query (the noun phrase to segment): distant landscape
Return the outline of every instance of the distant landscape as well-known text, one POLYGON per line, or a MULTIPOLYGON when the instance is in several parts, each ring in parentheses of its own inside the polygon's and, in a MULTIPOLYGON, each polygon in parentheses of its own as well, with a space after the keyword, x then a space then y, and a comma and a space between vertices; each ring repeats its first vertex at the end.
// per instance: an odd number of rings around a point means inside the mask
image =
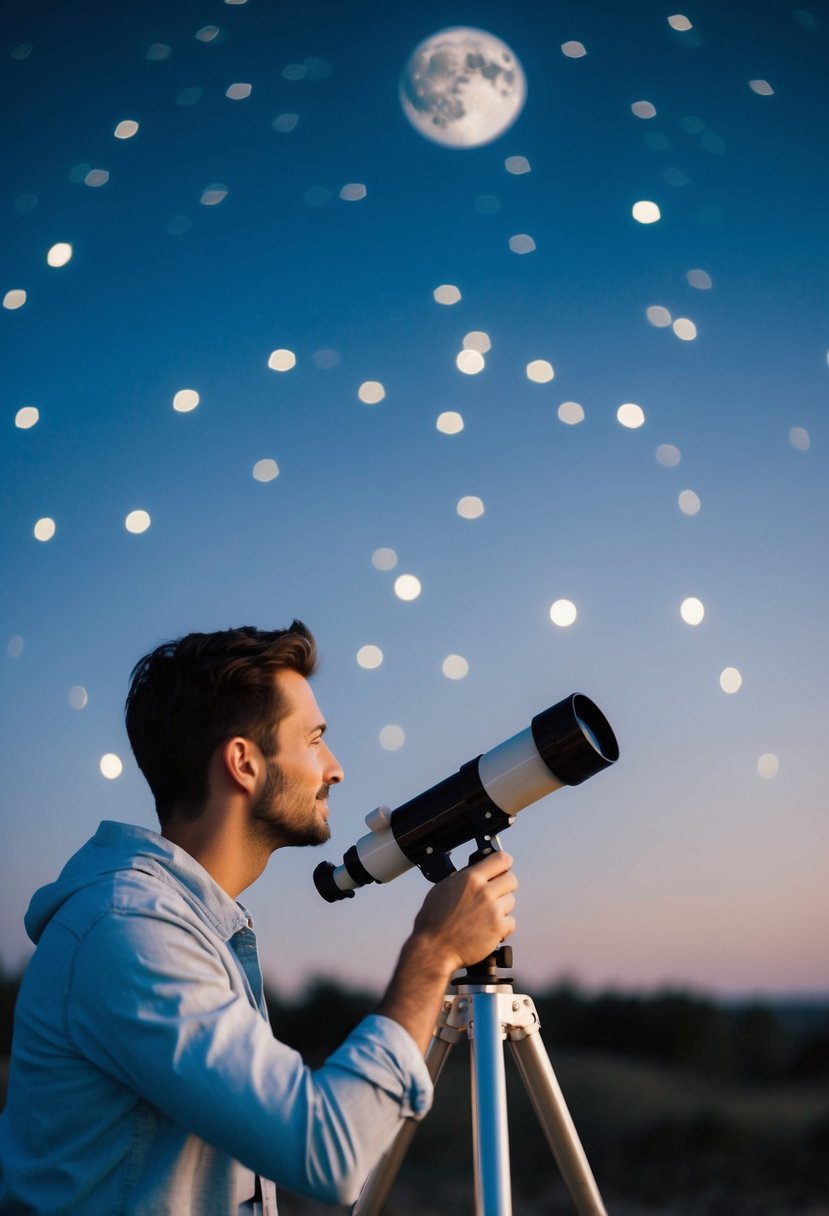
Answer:
MULTIPOLYGON (((591 996, 566 983, 533 997, 541 1019, 543 1040, 611 1216, 829 1216, 829 1000, 724 1003, 676 990, 642 995, 611 992, 591 996)), ((437 1089, 434 1109, 418 1131, 386 1209, 390 1216, 473 1216, 468 1048, 462 1043, 452 1050, 437 1089)), ((574 1210, 510 1058, 506 1059, 514 1209, 517 1216, 560 1216, 574 1210)), ((301 1051, 311 1067, 321 1063, 353 1025, 372 1008, 377 997, 318 979, 291 1004, 268 992, 275 1034, 301 1051)), ((7 1057, 12 1035, 11 1017, 19 980, 8 976, 0 983, 0 1052, 7 1057)), ((319 1216, 333 1209, 282 1194, 281 1216, 319 1216)))

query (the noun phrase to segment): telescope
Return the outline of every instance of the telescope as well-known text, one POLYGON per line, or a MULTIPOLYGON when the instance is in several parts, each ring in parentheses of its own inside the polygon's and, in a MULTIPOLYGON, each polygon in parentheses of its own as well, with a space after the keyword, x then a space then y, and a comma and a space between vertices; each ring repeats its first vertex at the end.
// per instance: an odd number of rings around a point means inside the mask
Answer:
POLYGON ((605 716, 587 696, 575 693, 533 717, 530 726, 489 751, 462 765, 453 775, 395 809, 379 806, 365 817, 369 831, 345 852, 341 865, 323 862, 314 869, 314 883, 320 895, 330 903, 353 896, 356 889, 371 883, 387 883, 416 865, 430 882, 438 882, 456 869, 449 856, 455 847, 474 840, 478 850, 471 860, 494 851, 494 835, 512 825, 519 810, 563 786, 576 786, 615 762, 619 755, 618 743, 605 716))

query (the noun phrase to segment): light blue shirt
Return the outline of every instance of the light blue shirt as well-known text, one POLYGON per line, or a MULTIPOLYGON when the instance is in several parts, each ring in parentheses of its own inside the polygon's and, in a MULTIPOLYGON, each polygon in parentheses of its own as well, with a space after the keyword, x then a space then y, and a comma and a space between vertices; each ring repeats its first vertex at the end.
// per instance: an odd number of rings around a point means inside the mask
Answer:
POLYGON ((297 1053, 274 1038, 267 1020, 255 932, 245 908, 232 900, 190 855, 154 832, 107 821, 68 863, 57 881, 35 893, 25 923, 37 947, 26 973, 17 1006, 7 1105, 0 1119, 0 1212, 105 1216, 234 1216, 253 1192, 259 1174, 265 1212, 275 1211, 275 1184, 329 1203, 351 1203, 406 1116, 423 1117, 431 1104, 432 1086, 422 1058, 409 1034, 393 1020, 376 1015, 366 1018, 319 1070, 308 1070, 297 1053))

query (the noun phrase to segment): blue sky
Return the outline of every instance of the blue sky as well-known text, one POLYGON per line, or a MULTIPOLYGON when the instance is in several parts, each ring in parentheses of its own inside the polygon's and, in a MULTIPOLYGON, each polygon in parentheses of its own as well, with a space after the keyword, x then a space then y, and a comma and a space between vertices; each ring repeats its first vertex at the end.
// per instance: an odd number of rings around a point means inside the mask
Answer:
POLYGON ((602 706, 619 736, 621 761, 606 773, 529 808, 506 837, 521 883, 517 973, 535 985, 568 971, 590 984, 686 983, 715 992, 813 991, 827 988, 827 829, 823 752, 827 702, 827 313, 825 23, 817 7, 695 5, 678 31, 669 5, 431 3, 404 12, 381 4, 185 3, 172 6, 30 5, 7 20, 3 65, 3 284, 2 670, 3 867, 0 957, 11 968, 28 956, 20 918, 30 895, 106 817, 153 825, 153 806, 129 755, 121 714, 131 665, 163 638, 247 622, 275 628, 300 615, 317 633, 324 661, 315 687, 347 779, 333 799, 334 838, 324 850, 280 853, 249 894, 269 972, 291 988, 316 971, 379 986, 425 890, 417 873, 333 908, 318 899, 309 876, 322 856, 338 861, 376 803, 398 804, 525 726, 536 712, 578 689, 602 706), (512 129, 484 147, 447 150, 409 126, 398 101, 398 77, 419 40, 453 24, 488 29, 509 44, 527 72, 528 101, 512 129), (489 335, 484 371, 463 375, 455 361, 468 333, 489 335), (648 318, 655 307, 696 327, 690 340, 648 318), (399 573, 418 577, 423 593, 407 603, 393 593, 399 573), (576 604, 575 624, 556 627, 549 609, 560 598, 576 604), (645 424, 630 430, 616 419, 621 404, 639 404, 645 424), (659 204, 659 222, 638 224, 631 209, 641 199, 659 204), (702 623, 686 625, 679 607, 690 596, 705 604, 702 623), (453 653, 469 663, 465 679, 447 679, 441 665, 453 653), (184 387, 199 392, 198 408, 179 414, 172 399, 184 387), (104 753, 122 757, 123 775, 108 781, 98 768, 104 753), (365 670, 355 656, 365 644, 382 649, 382 665, 365 670), (132 535, 123 524, 132 510, 149 512, 150 529, 132 535), (46 253, 60 241, 73 246, 66 266, 49 267, 46 253), (357 391, 368 380, 384 385, 383 401, 365 405, 357 391), (525 369, 539 359, 555 368, 551 381, 532 382, 525 369), (719 676, 732 666, 743 676, 739 692, 724 693, 719 676), (262 483, 251 472, 264 459, 277 461, 279 476, 262 483), (462 414, 459 435, 436 429, 444 411, 462 414), (272 350, 295 353, 289 372, 267 366, 272 350), (32 531, 42 517, 55 520, 55 537, 41 543, 32 531), (439 304, 433 293, 447 283, 461 291, 457 304, 439 304), (399 725, 405 743, 389 752, 379 733, 399 725), (559 421, 563 402, 581 404, 581 423, 559 421), (467 495, 484 503, 477 519, 457 514, 467 495), (377 549, 394 549, 397 567, 376 569, 377 549), (37 407, 37 425, 17 427, 18 410, 37 407), (697 514, 679 509, 683 490, 698 496, 697 514), (514 253, 513 236, 532 236, 534 251, 514 253), (130 139, 113 136, 124 119, 140 124, 130 139), (227 194, 214 206, 199 200, 219 185, 227 194), (74 710, 68 693, 81 686, 89 700, 74 710), (342 199, 347 184, 363 185, 365 198, 342 199), (529 172, 507 171, 512 157, 526 157, 529 172))

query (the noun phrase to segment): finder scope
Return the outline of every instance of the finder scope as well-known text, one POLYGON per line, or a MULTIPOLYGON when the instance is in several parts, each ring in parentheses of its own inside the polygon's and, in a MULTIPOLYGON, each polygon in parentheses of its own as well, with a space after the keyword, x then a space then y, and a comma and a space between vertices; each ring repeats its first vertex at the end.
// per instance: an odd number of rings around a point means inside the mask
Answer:
POLYGON ((347 850, 339 867, 324 861, 314 870, 314 884, 329 903, 353 896, 355 889, 370 883, 386 883, 416 865, 431 882, 440 881, 455 869, 449 855, 455 847, 474 839, 481 853, 492 852, 491 837, 512 825, 519 810, 565 785, 577 785, 618 760, 619 748, 611 726, 596 705, 585 695, 576 692, 533 718, 530 726, 496 747, 461 766, 458 772, 393 810, 380 806, 365 817, 369 831, 347 850))

